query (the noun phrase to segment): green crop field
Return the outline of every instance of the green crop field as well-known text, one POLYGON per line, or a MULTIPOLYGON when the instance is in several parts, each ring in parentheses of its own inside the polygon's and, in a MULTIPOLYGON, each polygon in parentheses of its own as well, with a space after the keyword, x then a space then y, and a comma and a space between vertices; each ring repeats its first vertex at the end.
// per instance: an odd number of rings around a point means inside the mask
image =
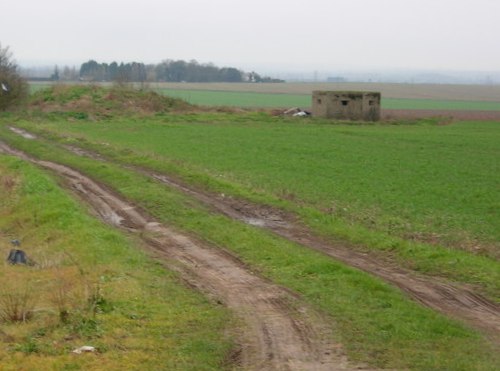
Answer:
MULTIPOLYGON (((311 103, 311 95, 298 94, 246 92, 224 91, 192 90, 175 89, 159 89, 162 94, 183 99, 192 104, 212 106, 257 107, 275 108, 276 107, 310 107, 311 103)), ((423 99, 408 99, 382 98, 382 109, 396 109, 400 110, 407 109, 430 110, 470 110, 493 111, 500 111, 500 102, 474 101, 441 100, 423 99)))
POLYGON ((311 97, 307 95, 281 94, 269 94, 254 92, 209 91, 203 90, 180 90, 162 89, 158 91, 165 95, 183 99, 192 104, 211 106, 256 107, 263 107, 267 108, 280 107, 308 107, 311 103, 311 97))
POLYGON ((304 122, 290 121, 259 114, 239 115, 208 115, 191 115, 144 121, 139 125, 133 120, 114 120, 103 125, 76 122, 70 125, 54 126, 54 130, 141 151, 148 151, 171 161, 178 161, 210 175, 219 174, 225 179, 276 194, 292 194, 300 200, 319 208, 334 208, 337 213, 348 215, 376 228, 405 235, 413 233, 437 234, 451 243, 465 242, 463 240, 491 242, 500 240, 498 205, 500 200, 497 186, 500 182, 500 147, 499 123, 466 122, 448 126, 423 125, 370 125, 366 126, 332 125, 312 121, 304 122))
MULTIPOLYGON (((39 92, 34 98, 30 112, 0 115, 0 139, 38 158, 61 163, 87 174, 163 222, 233 254, 254 273, 291 290, 326 317, 350 359, 365 363, 374 368, 405 369, 494 370, 498 363, 498 340, 464 322, 455 320, 411 300, 401 290, 378 278, 279 236, 225 217, 189 196, 166 186, 133 169, 148 169, 181 179, 187 184, 223 198, 236 198, 289 212, 312 231, 328 240, 381 259, 390 265, 413 271, 432 280, 470 287, 494 302, 500 302, 500 188, 500 122, 457 122, 444 126, 432 119, 375 124, 350 123, 311 118, 302 119, 275 117, 263 112, 226 113, 187 107, 182 102, 164 101, 175 113, 146 105, 154 97, 141 91, 135 99, 129 91, 108 93, 97 88, 80 87, 56 92, 39 92), (13 132, 8 126, 23 128, 36 135, 37 139, 27 139, 13 132), (69 150, 68 145, 77 146, 100 156, 82 157, 69 150)), ((188 336, 186 347, 174 341, 183 359, 185 348, 198 364, 206 359, 208 369, 223 356, 229 341, 221 337, 212 350, 204 343, 192 347, 188 336)), ((206 314, 216 319, 214 328, 199 327, 211 338, 222 335, 224 314, 204 302, 206 314)), ((56 335, 42 335, 35 341, 45 344, 53 340, 56 335)), ((16 170, 10 158, 3 167, 10 173, 16 170)), ((44 348, 40 348, 39 355, 48 356, 44 348)), ((36 214, 31 222, 35 224, 40 220, 36 214)), ((6 230, 20 225, 13 222, 6 230)))

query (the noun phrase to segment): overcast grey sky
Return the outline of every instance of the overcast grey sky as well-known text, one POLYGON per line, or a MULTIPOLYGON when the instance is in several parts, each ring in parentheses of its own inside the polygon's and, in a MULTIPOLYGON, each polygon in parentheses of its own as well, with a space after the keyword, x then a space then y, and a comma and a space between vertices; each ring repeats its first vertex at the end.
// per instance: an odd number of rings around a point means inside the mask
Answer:
POLYGON ((0 44, 9 46, 19 64, 78 64, 92 58, 102 62, 139 61, 155 63, 165 59, 192 59, 249 69, 322 70, 347 69, 392 69, 473 70, 500 71, 500 0, 223 0, 0 0, 0 44))

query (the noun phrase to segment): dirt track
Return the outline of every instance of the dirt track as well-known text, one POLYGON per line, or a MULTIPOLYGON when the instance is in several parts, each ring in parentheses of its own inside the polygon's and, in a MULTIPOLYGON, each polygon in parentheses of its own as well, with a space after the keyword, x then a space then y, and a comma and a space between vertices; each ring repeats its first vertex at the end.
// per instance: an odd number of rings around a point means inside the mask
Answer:
MULTIPOLYGON (((175 178, 143 169, 128 167, 134 170, 151 177, 200 201, 215 211, 242 222, 269 230, 280 236, 309 248, 313 248, 349 265, 379 277, 398 287, 416 301, 444 314, 466 322, 486 333, 495 341, 500 343, 500 306, 488 300, 470 289, 445 282, 434 277, 428 277, 400 267, 395 264, 338 244, 334 244, 316 235, 309 229, 301 224, 292 216, 267 206, 258 205, 223 195, 217 195, 196 189, 175 178)), ((67 149, 81 156, 85 156, 100 160, 105 160, 98 155, 75 147, 67 147, 67 149)))
POLYGON ((500 306, 486 299, 469 289, 449 284, 434 278, 429 278, 401 268, 388 262, 337 244, 333 244, 315 235, 307 228, 301 225, 291 216, 273 208, 253 204, 221 195, 211 195, 205 192, 196 190, 191 187, 165 175, 142 171, 146 174, 197 199, 215 210, 222 213, 231 218, 269 230, 289 240, 319 251, 347 264, 379 277, 401 289, 417 301, 447 315, 466 321, 471 325, 488 333, 493 339, 500 340, 500 306))
POLYGON ((244 333, 238 334, 241 348, 234 356, 234 364, 247 369, 264 370, 340 370, 360 368, 350 366, 339 345, 331 343, 331 330, 324 320, 310 310, 295 296, 285 289, 273 284, 254 274, 248 268, 229 253, 209 246, 157 222, 143 211, 139 211, 113 192, 104 188, 82 174, 65 166, 50 162, 35 159, 0 142, 0 151, 26 160, 57 173, 78 196, 92 206, 93 210, 107 223, 122 229, 137 233, 143 238, 149 248, 169 267, 179 272, 190 284, 215 297, 235 312, 245 323, 244 333))

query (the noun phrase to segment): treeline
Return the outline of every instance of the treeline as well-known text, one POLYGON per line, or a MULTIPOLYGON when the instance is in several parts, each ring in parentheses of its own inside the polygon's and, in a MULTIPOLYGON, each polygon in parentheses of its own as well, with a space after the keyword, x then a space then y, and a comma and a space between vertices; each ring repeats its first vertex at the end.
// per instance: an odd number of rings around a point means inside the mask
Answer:
POLYGON ((81 65, 79 76, 80 80, 89 81, 143 82, 283 82, 283 80, 264 77, 255 72, 245 72, 232 67, 224 67, 220 68, 212 64, 201 64, 194 60, 188 62, 181 60, 166 60, 158 64, 147 64, 135 62, 118 64, 117 62, 107 63, 99 63, 94 60, 90 60, 81 65))

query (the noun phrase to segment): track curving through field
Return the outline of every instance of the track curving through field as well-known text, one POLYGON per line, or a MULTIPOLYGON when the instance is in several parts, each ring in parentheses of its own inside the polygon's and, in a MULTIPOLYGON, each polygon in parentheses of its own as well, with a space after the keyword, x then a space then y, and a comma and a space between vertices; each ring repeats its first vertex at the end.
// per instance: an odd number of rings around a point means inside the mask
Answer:
POLYGON ((149 171, 139 170, 167 185, 177 189, 200 201, 211 208, 233 219, 271 231, 277 235, 306 247, 319 251, 346 264, 381 278, 387 282, 396 286, 420 303, 444 314, 463 321, 487 334, 497 342, 500 342, 500 306, 476 293, 471 289, 449 283, 434 277, 430 277, 399 267, 395 264, 339 244, 335 244, 315 234, 308 228, 300 223, 291 215, 268 206, 259 205, 222 195, 210 194, 204 191, 197 190, 192 187, 164 174, 160 174, 149 171))
MULTIPOLYGON (((335 244, 316 234, 296 220, 294 216, 277 209, 268 206, 255 204, 248 201, 200 190, 173 177, 142 168, 128 166, 126 168, 142 173, 201 202, 211 209, 232 219, 270 231, 279 236, 308 248, 312 248, 346 264, 381 278, 385 281, 399 288, 415 301, 451 317, 464 321, 473 327, 485 333, 494 341, 500 344, 500 306, 466 287, 450 283, 435 277, 429 277, 398 266, 394 263, 369 254, 358 251, 340 244, 335 244)), ((76 154, 93 158, 102 161, 106 160, 99 155, 74 146, 66 148, 76 154)))
POLYGON ((235 257, 223 249, 215 248, 162 224, 121 197, 114 191, 97 183, 83 174, 66 166, 52 162, 37 159, 0 142, 0 153, 12 155, 51 171, 63 179, 65 184, 81 199, 105 222, 113 226, 140 236, 150 251, 168 267, 178 272, 191 285, 212 296, 232 310, 244 322, 244 330, 237 334, 240 348, 234 353, 233 366, 251 370, 340 370, 361 369, 365 367, 351 365, 344 354, 340 345, 332 342, 331 329, 327 321, 318 314, 312 311, 295 295, 284 288, 274 284, 255 274, 235 257))

